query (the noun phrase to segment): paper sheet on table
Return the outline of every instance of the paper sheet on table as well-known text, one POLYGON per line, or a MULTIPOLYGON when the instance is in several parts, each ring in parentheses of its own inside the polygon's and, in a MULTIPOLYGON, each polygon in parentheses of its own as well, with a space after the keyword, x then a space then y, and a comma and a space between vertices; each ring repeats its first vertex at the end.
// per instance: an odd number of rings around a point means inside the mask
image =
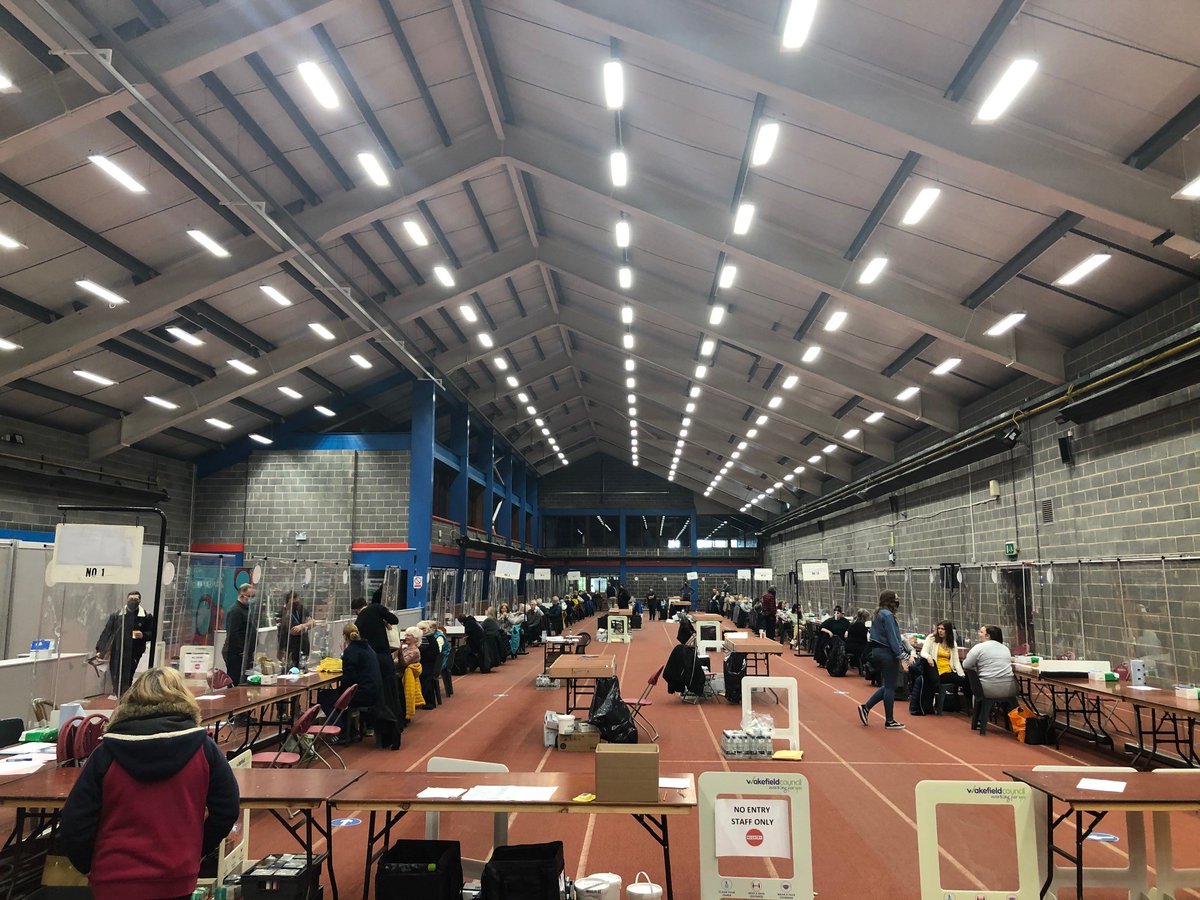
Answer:
POLYGON ((56 743, 48 742, 27 742, 20 744, 16 744, 6 747, 0 749, 0 755, 19 755, 42 754, 47 753, 56 755, 57 749, 56 743))
POLYGON ((686 790, 691 785, 691 780, 685 777, 681 778, 660 777, 658 783, 659 789, 671 789, 686 790))
POLYGON ((9 757, 0 763, 0 776, 5 776, 29 774, 36 772, 46 765, 53 762, 53 759, 42 754, 32 757, 9 757))
POLYGON ((1126 685, 1124 689, 1126 690, 1145 691, 1150 691, 1157 690, 1155 687, 1143 685, 1126 685))
POLYGON ((1091 790, 1118 793, 1124 792, 1127 782, 1102 779, 1086 778, 1081 778, 1076 787, 1082 790, 1091 790))
POLYGON ((205 700, 217 700, 224 699, 224 694, 207 694, 196 697, 196 700, 200 701, 205 700))
POLYGON ((462 795, 467 790, 464 788, 450 788, 428 787, 417 794, 417 797, 423 799, 453 799, 462 795))
POLYGON ((463 801, 486 802, 545 802, 552 798, 557 789, 555 785, 541 786, 499 785, 477 785, 466 792, 462 797, 463 801))

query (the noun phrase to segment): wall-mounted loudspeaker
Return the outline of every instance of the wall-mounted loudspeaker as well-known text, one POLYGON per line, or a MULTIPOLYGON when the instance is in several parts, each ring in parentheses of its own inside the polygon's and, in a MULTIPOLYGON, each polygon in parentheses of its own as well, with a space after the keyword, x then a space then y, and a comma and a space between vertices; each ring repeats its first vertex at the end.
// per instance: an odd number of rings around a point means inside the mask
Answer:
POLYGON ((1067 435, 1058 438, 1058 444, 1061 461, 1067 465, 1073 465, 1074 461, 1073 452, 1071 444, 1071 434, 1069 431, 1067 435))

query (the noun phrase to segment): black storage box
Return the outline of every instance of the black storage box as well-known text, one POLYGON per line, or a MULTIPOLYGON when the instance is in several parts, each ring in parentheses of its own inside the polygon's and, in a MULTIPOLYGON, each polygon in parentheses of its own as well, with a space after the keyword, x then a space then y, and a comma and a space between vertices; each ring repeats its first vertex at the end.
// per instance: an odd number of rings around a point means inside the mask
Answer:
POLYGON ((560 840, 541 844, 512 845, 495 848, 483 871, 481 900, 561 900, 561 887, 564 870, 563 844, 560 840))
POLYGON ((380 858, 376 874, 375 893, 376 900, 461 900, 464 883, 462 868, 460 843, 456 841, 428 840, 401 840, 391 845, 380 858))
POLYGON ((320 871, 326 854, 313 854, 311 867, 306 854, 273 854, 262 859, 251 868, 241 874, 240 881, 243 900, 319 900, 323 892, 320 883, 320 871))

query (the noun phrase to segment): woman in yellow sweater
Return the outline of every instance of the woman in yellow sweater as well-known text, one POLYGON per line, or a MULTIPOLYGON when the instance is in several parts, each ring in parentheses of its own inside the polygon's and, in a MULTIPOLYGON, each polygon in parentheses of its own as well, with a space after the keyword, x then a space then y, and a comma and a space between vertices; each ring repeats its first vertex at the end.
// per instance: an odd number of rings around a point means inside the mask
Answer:
POLYGON ((926 637, 920 652, 927 665, 927 671, 937 674, 925 678, 924 693, 928 701, 922 704, 925 709, 932 707, 932 698, 936 697, 940 685, 945 685, 949 694, 961 688, 966 694, 969 702, 971 691, 960 661, 953 623, 947 619, 937 624, 933 632, 926 637))

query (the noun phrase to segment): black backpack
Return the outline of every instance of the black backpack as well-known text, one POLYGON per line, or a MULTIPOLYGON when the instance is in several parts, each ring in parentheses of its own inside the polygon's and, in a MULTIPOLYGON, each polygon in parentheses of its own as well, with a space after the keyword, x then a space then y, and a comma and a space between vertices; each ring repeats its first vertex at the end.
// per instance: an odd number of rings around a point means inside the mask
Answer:
POLYGON ((734 704, 742 704, 742 681, 747 667, 746 654, 738 652, 732 652, 724 659, 724 696, 727 701, 734 704))
POLYGON ((844 641, 839 637, 835 636, 827 640, 828 649, 826 656, 825 667, 828 675, 832 677, 844 677, 849 669, 849 660, 844 641))

